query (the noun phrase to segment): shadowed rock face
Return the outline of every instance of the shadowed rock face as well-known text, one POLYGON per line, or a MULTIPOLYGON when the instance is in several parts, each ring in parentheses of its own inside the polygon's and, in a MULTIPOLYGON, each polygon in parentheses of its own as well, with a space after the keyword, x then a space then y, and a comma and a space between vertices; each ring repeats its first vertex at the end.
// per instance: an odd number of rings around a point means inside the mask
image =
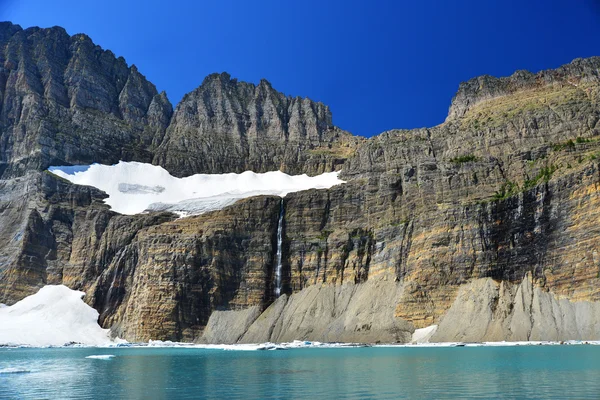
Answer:
POLYGON ((2 92, 0 159, 0 302, 11 304, 47 284, 61 283, 87 292, 86 301, 100 311, 100 323, 129 340, 167 339, 212 342, 282 341, 296 339, 382 342, 409 341, 412 330, 439 323, 433 340, 597 339, 597 311, 600 300, 600 166, 600 58, 579 60, 558 69, 534 74, 519 72, 508 78, 479 77, 460 86, 445 123, 429 129, 388 131, 365 141, 334 128, 327 106, 307 100, 287 97, 273 90, 266 80, 257 85, 234 81, 227 74, 211 75, 172 111, 167 100, 134 69, 79 34, 70 38, 61 28, 24 30, 5 23, 0 28, 2 92), (153 161, 176 173, 284 170, 288 172, 314 174, 342 167, 343 186, 288 194, 284 200, 282 256, 282 297, 274 298, 279 198, 265 196, 244 200, 222 210, 180 220, 168 212, 128 216, 113 213, 102 201, 106 194, 92 188, 76 186, 41 170, 51 163, 115 162, 119 159, 153 161))

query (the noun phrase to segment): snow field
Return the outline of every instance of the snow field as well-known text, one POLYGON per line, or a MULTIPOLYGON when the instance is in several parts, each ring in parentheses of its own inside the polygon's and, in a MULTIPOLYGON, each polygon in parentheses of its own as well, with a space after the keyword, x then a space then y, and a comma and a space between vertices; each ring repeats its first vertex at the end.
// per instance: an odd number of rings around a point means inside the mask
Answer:
POLYGON ((291 176, 279 171, 266 172, 260 174, 249 171, 238 174, 233 173, 223 174, 198 174, 183 178, 172 177, 163 167, 137 162, 121 162, 111 166, 96 164, 89 166, 61 167, 50 167, 49 171, 76 184, 96 187, 110 195, 105 201, 113 210, 122 214, 137 214, 146 211, 171 211, 183 216, 195 215, 210 211, 217 210, 232 204, 239 199, 261 195, 271 195, 283 197, 289 193, 311 189, 326 189, 345 182, 338 178, 338 172, 325 173, 314 177, 303 175, 291 176))

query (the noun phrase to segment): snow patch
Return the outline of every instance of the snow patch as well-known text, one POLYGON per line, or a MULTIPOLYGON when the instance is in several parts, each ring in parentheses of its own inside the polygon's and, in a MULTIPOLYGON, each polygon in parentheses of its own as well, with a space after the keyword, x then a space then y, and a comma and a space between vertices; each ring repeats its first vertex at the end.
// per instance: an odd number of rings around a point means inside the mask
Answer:
POLYGON ((429 343, 429 341, 436 332, 439 325, 432 325, 427 327, 415 330, 412 337, 411 343, 415 344, 418 343, 429 343))
POLYGON ((223 174, 198 174, 183 178, 172 177, 163 167, 137 162, 121 162, 111 166, 96 164, 89 166, 61 167, 50 167, 49 171, 76 184, 96 187, 110 195, 105 201, 115 212, 132 215, 146 211, 171 211, 183 216, 195 215, 223 208, 241 199, 261 195, 273 195, 283 197, 289 193, 311 189, 326 189, 345 182, 338 178, 339 172, 326 173, 313 177, 304 175, 291 176, 279 171, 268 172, 259 174, 249 171, 238 174, 233 173, 223 174))
POLYGON ((92 359, 105 360, 109 360, 115 357, 115 355, 91 355, 84 358, 88 359, 92 359))
POLYGON ((7 345, 23 345, 35 347, 59 346, 76 343, 92 346, 109 346, 122 341, 118 339, 114 342, 109 338, 109 329, 102 329, 98 324, 98 312, 83 302, 84 292, 72 290, 63 285, 49 285, 40 289, 36 294, 29 296, 9 307, 0 308, 0 344, 7 345))

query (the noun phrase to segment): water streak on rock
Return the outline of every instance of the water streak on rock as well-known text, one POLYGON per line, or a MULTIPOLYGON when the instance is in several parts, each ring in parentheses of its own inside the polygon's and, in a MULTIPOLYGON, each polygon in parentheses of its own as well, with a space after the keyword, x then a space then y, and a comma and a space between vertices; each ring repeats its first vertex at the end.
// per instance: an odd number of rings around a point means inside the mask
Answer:
POLYGON ((284 207, 284 202, 283 198, 281 199, 277 235, 277 247, 276 258, 275 281, 276 285, 275 290, 275 294, 276 298, 280 296, 281 292, 281 287, 282 261, 282 233, 283 229, 284 207))

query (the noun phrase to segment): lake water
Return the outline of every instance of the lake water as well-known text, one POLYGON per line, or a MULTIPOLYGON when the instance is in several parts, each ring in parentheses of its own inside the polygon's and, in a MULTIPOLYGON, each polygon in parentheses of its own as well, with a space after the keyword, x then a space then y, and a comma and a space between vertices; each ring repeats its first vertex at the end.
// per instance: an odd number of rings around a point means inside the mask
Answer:
POLYGON ((205 398, 284 399, 302 398, 323 399, 339 398, 360 399, 401 398, 420 399, 461 398, 555 398, 600 399, 600 346, 578 345, 574 346, 554 346, 407 348, 346 348, 294 349, 278 351, 233 351, 190 348, 94 348, 0 349, 0 399, 82 399, 86 398, 117 399, 205 398), (115 355, 109 359, 85 358, 91 355, 115 355))

